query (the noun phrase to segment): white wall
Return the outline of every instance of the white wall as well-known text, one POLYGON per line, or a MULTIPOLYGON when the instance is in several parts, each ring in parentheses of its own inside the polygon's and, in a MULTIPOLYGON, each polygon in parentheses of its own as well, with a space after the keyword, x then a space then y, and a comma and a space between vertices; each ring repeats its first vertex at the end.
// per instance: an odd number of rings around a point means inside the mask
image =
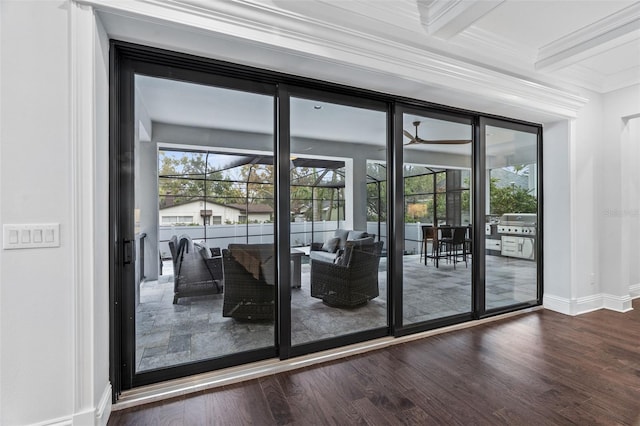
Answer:
POLYGON ((0 218, 2 223, 60 223, 60 248, 0 251, 0 424, 12 425, 35 424, 90 424, 106 422, 110 408, 108 324, 108 244, 94 245, 95 241, 106 241, 105 229, 95 224, 108 224, 108 188, 106 161, 108 154, 107 66, 106 45, 97 41, 95 24, 91 13, 65 1, 1 1, 0 6, 0 49, 2 53, 0 69, 0 182, 0 218), (99 73, 83 72, 92 70, 93 61, 101 64, 99 73), (90 179, 78 179, 87 170, 91 170, 90 179), (89 105, 80 105, 79 98, 93 100, 89 105), (94 126, 96 116, 103 117, 99 125, 94 126), (79 57, 89 59, 80 65, 79 57))
MULTIPOLYGON (((144 275, 149 280, 157 279, 159 272, 159 263, 157 250, 158 232, 158 222, 157 207, 159 201, 157 191, 158 179, 157 146, 149 140, 152 133, 152 124, 145 105, 142 101, 141 95, 137 89, 135 95, 135 128, 134 132, 135 152, 135 207, 139 213, 139 228, 136 233, 146 233, 144 249, 144 275)), ((141 256, 138 252, 136 262, 140 262, 141 256)), ((139 250, 139 246, 135 248, 139 250)))
POLYGON ((570 147, 569 143, 570 121, 564 120, 544 125, 543 135, 543 185, 544 253, 544 306, 556 310, 563 312, 567 302, 571 297, 571 219, 571 205, 570 201, 571 187, 570 147))
POLYGON ((95 67, 94 71, 95 141, 93 145, 94 153, 91 167, 95 177, 93 199, 88 201, 98 207, 94 211, 94 224, 91 230, 95 236, 93 269, 94 295, 90 302, 93 312, 89 319, 93 332, 91 340, 92 349, 89 356, 93 357, 93 368, 89 373, 93 378, 93 387, 89 393, 88 411, 94 415, 98 425, 106 424, 111 410, 111 386, 109 376, 110 357, 109 352, 109 313, 110 305, 106 303, 109 299, 109 246, 104 243, 109 221, 109 210, 103 206, 109 205, 109 166, 108 162, 109 148, 109 51, 108 38, 104 29, 92 16, 85 16, 86 20, 97 25, 94 41, 94 53, 95 67))
MULTIPOLYGON (((105 422, 109 415, 108 275, 108 194, 107 55, 104 30, 100 40, 91 12, 67 1, 0 1, 0 183, 0 220, 2 224, 52 222, 60 224, 60 248, 0 251, 0 423, 9 425, 42 423, 76 424, 81 425, 105 422)), ((606 95, 585 107, 575 122, 550 122, 545 128, 545 250, 545 283, 548 296, 556 296, 552 303, 596 300, 599 294, 602 305, 620 310, 628 306, 630 286, 636 286, 638 252, 626 229, 637 224, 633 211, 634 199, 626 196, 636 189, 631 158, 638 153, 632 144, 637 133, 637 121, 624 119, 640 114, 640 86, 606 95)))
POLYGON ((70 185, 72 170, 70 136, 70 83, 69 12, 62 2, 0 2, 2 53, 1 84, 1 154, 0 171, 2 184, 0 215, 3 223, 60 223, 60 248, 3 251, 1 260, 0 313, 0 336, 2 343, 0 354, 1 424, 26 424, 70 416, 74 406, 74 287, 72 257, 72 197, 70 185))
POLYGON ((625 155, 625 162, 623 165, 623 182, 627 183, 628 187, 623 199, 623 212, 625 212, 624 219, 623 228, 627 228, 626 237, 626 241, 629 251, 632 255, 628 260, 627 271, 628 275, 627 280, 630 287, 630 293, 632 297, 640 297, 640 252, 637 248, 637 243, 640 232, 640 120, 640 116, 625 120, 625 127, 623 130, 623 142, 626 146, 628 155, 625 155))
POLYGON ((640 161, 640 141, 637 122, 640 116, 640 85, 602 95, 588 92, 583 93, 589 100, 575 120, 545 125, 544 154, 545 261, 544 266, 545 288, 544 307, 573 315, 596 309, 607 308, 623 312, 631 309, 631 297, 640 295, 640 253, 637 249, 637 231, 640 227, 640 175, 637 165, 640 161))
POLYGON ((630 294, 630 287, 640 283, 630 281, 637 276, 637 270, 640 260, 637 235, 631 235, 632 229, 637 229, 640 218, 638 196, 638 143, 636 121, 640 114, 640 85, 612 92, 604 96, 603 121, 603 136, 597 150, 597 197, 598 239, 601 249, 599 255, 599 280, 606 304, 617 310, 631 309, 630 294))

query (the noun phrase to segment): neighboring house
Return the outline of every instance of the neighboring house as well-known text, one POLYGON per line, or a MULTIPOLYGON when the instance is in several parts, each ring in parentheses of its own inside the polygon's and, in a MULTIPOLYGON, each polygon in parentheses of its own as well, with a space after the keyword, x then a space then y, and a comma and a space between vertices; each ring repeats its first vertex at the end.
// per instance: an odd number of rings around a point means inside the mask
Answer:
POLYGON ((262 223, 272 221, 273 213, 273 207, 262 204, 251 204, 247 205, 237 204, 230 204, 224 205, 215 203, 211 201, 199 198, 180 202, 169 200, 164 207, 161 206, 159 210, 159 225, 188 225, 192 224, 203 225, 208 225, 242 223, 250 222, 255 223, 262 223))

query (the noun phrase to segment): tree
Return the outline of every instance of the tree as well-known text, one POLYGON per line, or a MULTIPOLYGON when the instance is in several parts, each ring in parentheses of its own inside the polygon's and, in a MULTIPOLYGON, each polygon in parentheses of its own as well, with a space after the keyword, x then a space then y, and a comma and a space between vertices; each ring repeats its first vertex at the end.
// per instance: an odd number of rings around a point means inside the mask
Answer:
POLYGON ((504 187, 497 187, 497 179, 490 179, 490 212, 494 215, 501 215, 507 213, 537 213, 537 198, 533 195, 525 188, 516 185, 512 185, 504 187))
POLYGON ((174 198, 174 202, 185 201, 206 196, 210 201, 220 204, 234 203, 238 199, 244 199, 244 195, 241 190, 230 181, 228 174, 222 171, 216 171, 215 166, 207 163, 207 156, 203 153, 160 151, 158 159, 159 163, 159 177, 158 188, 161 204, 166 203, 168 194, 174 198))

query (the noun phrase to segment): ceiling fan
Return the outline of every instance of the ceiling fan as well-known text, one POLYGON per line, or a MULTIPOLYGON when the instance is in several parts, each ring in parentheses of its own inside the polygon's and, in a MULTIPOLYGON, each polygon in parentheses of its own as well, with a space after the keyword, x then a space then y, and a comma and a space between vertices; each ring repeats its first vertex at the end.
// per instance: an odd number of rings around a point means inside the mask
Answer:
POLYGON ((408 131, 403 129, 403 133, 410 141, 405 145, 420 144, 464 144, 472 142, 470 139, 454 140, 448 140, 444 139, 440 140, 432 140, 422 139, 418 137, 418 126, 422 123, 419 121, 414 121, 412 124, 416 127, 415 136, 408 131))

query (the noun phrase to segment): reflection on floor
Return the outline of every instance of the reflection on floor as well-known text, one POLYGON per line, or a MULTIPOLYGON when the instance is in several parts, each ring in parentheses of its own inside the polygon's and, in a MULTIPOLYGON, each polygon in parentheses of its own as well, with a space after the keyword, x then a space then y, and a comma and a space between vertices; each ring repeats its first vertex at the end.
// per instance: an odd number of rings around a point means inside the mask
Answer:
MULTIPOLYGON (((136 311, 136 371, 143 371, 197 361, 247 350, 272 346, 274 341, 273 323, 241 321, 222 317, 222 295, 218 295, 180 299, 179 304, 173 305, 173 280, 169 262, 164 262, 164 273, 159 280, 141 283, 140 303, 136 311)), ((409 324, 469 312, 471 308, 471 262, 467 268, 460 262, 454 270, 453 265, 442 262, 439 268, 421 263, 417 254, 403 257, 404 277, 404 323, 409 324)), ((379 276, 380 296, 363 306, 351 309, 331 308, 309 295, 309 264, 302 264, 302 289, 292 289, 292 344, 296 345, 373 328, 386 326, 387 317, 386 259, 381 259, 379 276)), ((488 255, 486 262, 487 276, 486 300, 488 309, 536 299, 536 262, 488 255)))

